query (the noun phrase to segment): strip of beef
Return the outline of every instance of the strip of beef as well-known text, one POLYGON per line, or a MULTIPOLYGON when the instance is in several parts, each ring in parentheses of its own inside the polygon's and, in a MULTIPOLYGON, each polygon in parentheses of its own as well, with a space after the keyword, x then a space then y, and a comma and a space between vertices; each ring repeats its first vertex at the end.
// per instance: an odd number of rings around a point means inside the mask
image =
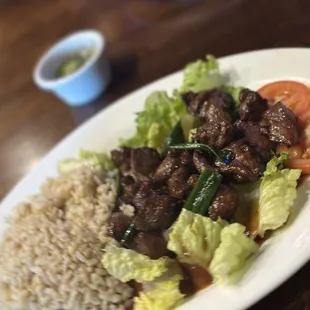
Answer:
POLYGON ((238 208, 238 203, 239 201, 237 192, 230 187, 226 185, 221 185, 209 209, 208 213, 210 218, 215 221, 220 217, 221 218, 229 221, 233 218, 238 208))
POLYGON ((144 207, 139 209, 135 217, 134 222, 137 228, 142 231, 157 230, 161 230, 168 229, 173 223, 176 219, 180 211, 180 209, 176 207, 176 205, 172 198, 167 195, 158 195, 148 198, 144 206, 144 207))
POLYGON ((225 149, 232 151, 234 155, 234 159, 230 164, 226 164, 221 161, 217 160, 215 164, 218 168, 219 172, 226 176, 232 180, 238 182, 254 182, 264 173, 265 167, 260 160, 253 149, 253 148, 246 144, 244 140, 239 140, 232 143, 227 147, 225 149))
POLYGON ((146 255, 152 259, 157 259, 168 254, 167 243, 167 242, 163 237, 161 232, 139 232, 135 237, 131 244, 129 246, 131 249, 141 254, 146 255))
POLYGON ((242 135, 247 143, 254 149, 256 154, 259 156, 263 163, 267 163, 272 157, 272 153, 275 149, 276 145, 274 142, 270 141, 268 135, 264 134, 259 124, 251 121, 245 122, 238 120, 234 125, 242 135))
POLYGON ((277 143, 282 143, 289 146, 293 145, 298 143, 298 133, 296 121, 296 117, 292 111, 280 102, 278 102, 266 111, 263 116, 263 120, 261 125, 265 128, 265 131, 268 131, 269 139, 277 143))
POLYGON ((180 159, 180 164, 178 168, 173 172, 171 176, 168 180, 167 182, 169 194, 172 197, 178 199, 185 199, 188 193, 188 186, 187 181, 191 173, 192 174, 195 170, 193 164, 193 160, 192 155, 187 151, 177 151, 178 155, 180 159))
POLYGON ((192 174, 187 181, 188 191, 190 193, 192 191, 199 179, 199 175, 197 174, 192 174))
POLYGON ((149 179, 151 175, 155 170, 160 163, 161 159, 159 153, 155 149, 147 147, 135 148, 131 148, 123 147, 119 149, 111 151, 111 157, 113 162, 115 166, 119 168, 122 175, 129 175, 133 177, 137 181, 145 181, 149 179))
POLYGON ((187 151, 169 151, 167 155, 158 167, 155 172, 153 176, 153 180, 156 182, 161 183, 168 181, 168 179, 172 177, 173 173, 179 168, 183 166, 184 168, 185 166, 187 170, 192 170, 192 158, 191 154, 187 151))
POLYGON ((131 156, 131 165, 132 173, 134 174, 138 174, 144 176, 149 177, 150 174, 155 171, 161 160, 159 153, 154 149, 153 148, 145 147, 140 147, 142 148, 138 148, 132 149, 131 156))
POLYGON ((176 156, 180 156, 179 157, 181 161, 181 165, 183 165, 187 167, 190 166, 192 166, 193 161, 191 153, 187 151, 176 151, 176 156))
POLYGON ((130 169, 130 165, 131 151, 132 149, 127 147, 124 147, 114 150, 111 151, 111 158, 114 164, 120 171, 123 175, 127 173, 130 169))
POLYGON ((149 182, 142 182, 140 185, 140 186, 133 199, 133 203, 136 208, 143 208, 146 202, 148 197, 151 196, 153 190, 152 189, 152 184, 149 182))
POLYGON ((167 155, 158 167, 155 172, 153 176, 153 179, 157 182, 166 182, 172 175, 174 171, 180 167, 181 163, 181 161, 179 157, 178 158, 178 153, 176 152, 169 151, 167 155))
POLYGON ((194 166, 196 169, 200 174, 206 169, 214 170, 214 167, 211 166, 206 158, 203 154, 203 153, 197 150, 196 149, 193 153, 193 160, 194 166))
POLYGON ((263 112, 267 110, 268 106, 268 104, 267 100, 263 99, 257 92, 249 90, 250 89, 244 89, 240 94, 240 107, 239 111, 240 115, 240 119, 243 121, 258 121, 261 119, 263 112))
POLYGON ((222 112, 222 117, 218 117, 213 119, 207 120, 205 124, 197 128, 196 132, 192 137, 193 142, 201 143, 210 145, 218 148, 222 148, 228 145, 233 140, 234 136, 234 132, 232 124, 230 118, 226 112, 222 112))
POLYGON ((172 176, 169 179, 167 183, 168 187, 169 195, 174 198, 180 199, 184 199, 188 191, 188 188, 187 181, 189 177, 190 173, 189 169, 185 166, 181 166, 173 172, 172 176))
POLYGON ((231 117, 229 111, 234 105, 234 101, 232 96, 218 89, 196 93, 189 93, 184 95, 183 98, 187 106, 190 113, 198 117, 205 119, 205 124, 197 129, 197 131, 193 136, 193 141, 195 142, 207 144, 220 148, 222 148, 229 144, 233 139, 234 130, 233 129, 231 117))
POLYGON ((214 89, 209 91, 204 91, 197 93, 190 92, 183 95, 183 99, 188 108, 188 111, 193 115, 202 118, 210 118, 210 106, 216 106, 224 110, 230 110, 234 105, 234 101, 231 95, 228 94, 219 89, 214 89))
POLYGON ((143 183, 135 196, 133 201, 136 208, 136 215, 134 219, 135 224, 137 229, 142 231, 155 230, 162 230, 166 229, 170 227, 177 217, 180 211, 179 201, 173 197, 169 196, 168 192, 164 189, 159 190, 157 189, 152 189, 150 184, 143 183))
POLYGON ((121 212, 115 212, 117 213, 113 213, 108 222, 107 229, 109 237, 110 236, 119 241, 121 240, 126 230, 131 223, 132 219, 121 212))
POLYGON ((120 180, 121 192, 121 198, 120 196, 121 201, 127 204, 133 204, 133 199, 139 187, 139 183, 135 182, 135 180, 129 175, 125 176, 122 176, 120 180))

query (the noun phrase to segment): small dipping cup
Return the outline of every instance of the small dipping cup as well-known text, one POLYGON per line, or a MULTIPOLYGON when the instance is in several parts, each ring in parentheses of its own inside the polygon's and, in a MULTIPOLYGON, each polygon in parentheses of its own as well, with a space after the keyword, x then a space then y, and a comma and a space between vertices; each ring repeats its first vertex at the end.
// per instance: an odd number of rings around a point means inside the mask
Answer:
POLYGON ((104 37, 100 32, 92 30, 86 30, 73 33, 60 40, 45 53, 38 62, 34 70, 33 77, 34 81, 39 88, 53 93, 68 105, 73 106, 80 106, 91 102, 100 96, 107 87, 111 79, 110 68, 107 60, 105 56, 105 49, 106 43, 104 37), (75 72, 63 77, 57 77, 57 72, 62 64, 73 55, 77 54, 81 51, 89 48, 93 50, 90 55, 85 61, 75 72))

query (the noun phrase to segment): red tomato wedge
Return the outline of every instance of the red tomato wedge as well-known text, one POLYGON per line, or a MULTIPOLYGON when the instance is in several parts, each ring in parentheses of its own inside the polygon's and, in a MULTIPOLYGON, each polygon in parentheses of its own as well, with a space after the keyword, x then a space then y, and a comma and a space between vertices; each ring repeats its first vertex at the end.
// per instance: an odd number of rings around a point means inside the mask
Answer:
POLYGON ((285 166, 292 169, 301 169, 303 174, 310 174, 310 159, 293 159, 284 163, 285 166))
POLYGON ((308 134, 306 128, 310 128, 310 91, 308 87, 300 82, 290 81, 286 81, 284 80, 270 83, 260 88, 258 91, 260 95, 268 100, 269 104, 272 104, 280 101, 293 111, 297 118, 298 125, 300 126, 301 131, 300 144, 292 147, 278 146, 277 152, 283 151, 287 151, 292 159, 285 163, 285 166, 289 168, 301 169, 303 174, 310 174, 310 159, 306 159, 310 157, 309 146, 310 143, 308 134))
POLYGON ((280 101, 293 111, 297 117, 301 120, 302 127, 305 127, 310 121, 310 90, 306 85, 299 82, 291 81, 286 81, 284 80, 270 83, 260 88, 258 92, 262 97, 267 99, 271 104, 280 101))

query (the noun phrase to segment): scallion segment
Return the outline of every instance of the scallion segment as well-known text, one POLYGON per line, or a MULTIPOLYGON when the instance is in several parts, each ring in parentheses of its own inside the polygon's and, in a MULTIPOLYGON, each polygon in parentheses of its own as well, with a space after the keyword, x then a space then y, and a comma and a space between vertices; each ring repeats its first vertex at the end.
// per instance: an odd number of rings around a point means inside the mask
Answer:
POLYGON ((125 246, 129 244, 132 240, 136 234, 136 228, 134 223, 131 223, 126 230, 120 242, 123 246, 125 246))
POLYGON ((186 202, 185 207, 186 209, 204 216, 206 215, 211 204, 212 200, 216 193, 221 183, 222 177, 219 173, 206 169, 201 175, 197 183, 186 202))
POLYGON ((184 142, 184 136, 181 124, 181 121, 178 121, 176 125, 174 127, 171 133, 168 137, 166 141, 166 146, 163 154, 164 158, 167 154, 170 146, 179 143, 184 142))
POLYGON ((233 152, 232 152, 228 150, 220 150, 214 147, 205 144, 197 143, 187 143, 183 144, 179 144, 175 145, 171 144, 168 148, 172 150, 198 150, 206 153, 215 155, 217 158, 226 164, 230 164, 233 159, 233 152))

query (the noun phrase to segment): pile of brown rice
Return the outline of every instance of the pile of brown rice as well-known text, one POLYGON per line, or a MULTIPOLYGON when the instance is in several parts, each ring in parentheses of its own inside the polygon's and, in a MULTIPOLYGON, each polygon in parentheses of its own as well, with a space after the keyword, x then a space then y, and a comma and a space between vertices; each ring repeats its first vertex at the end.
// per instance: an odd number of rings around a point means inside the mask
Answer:
POLYGON ((111 240, 107 237, 106 225, 115 201, 115 193, 112 181, 105 177, 100 167, 93 168, 85 167, 62 175, 57 178, 48 180, 42 187, 40 194, 30 198, 28 202, 17 207, 16 212, 10 221, 11 225, 0 247, 0 310, 30 310, 68 309, 81 310, 114 309, 124 309, 131 305, 133 292, 129 286, 108 275, 106 271, 101 265, 102 247, 111 240))

